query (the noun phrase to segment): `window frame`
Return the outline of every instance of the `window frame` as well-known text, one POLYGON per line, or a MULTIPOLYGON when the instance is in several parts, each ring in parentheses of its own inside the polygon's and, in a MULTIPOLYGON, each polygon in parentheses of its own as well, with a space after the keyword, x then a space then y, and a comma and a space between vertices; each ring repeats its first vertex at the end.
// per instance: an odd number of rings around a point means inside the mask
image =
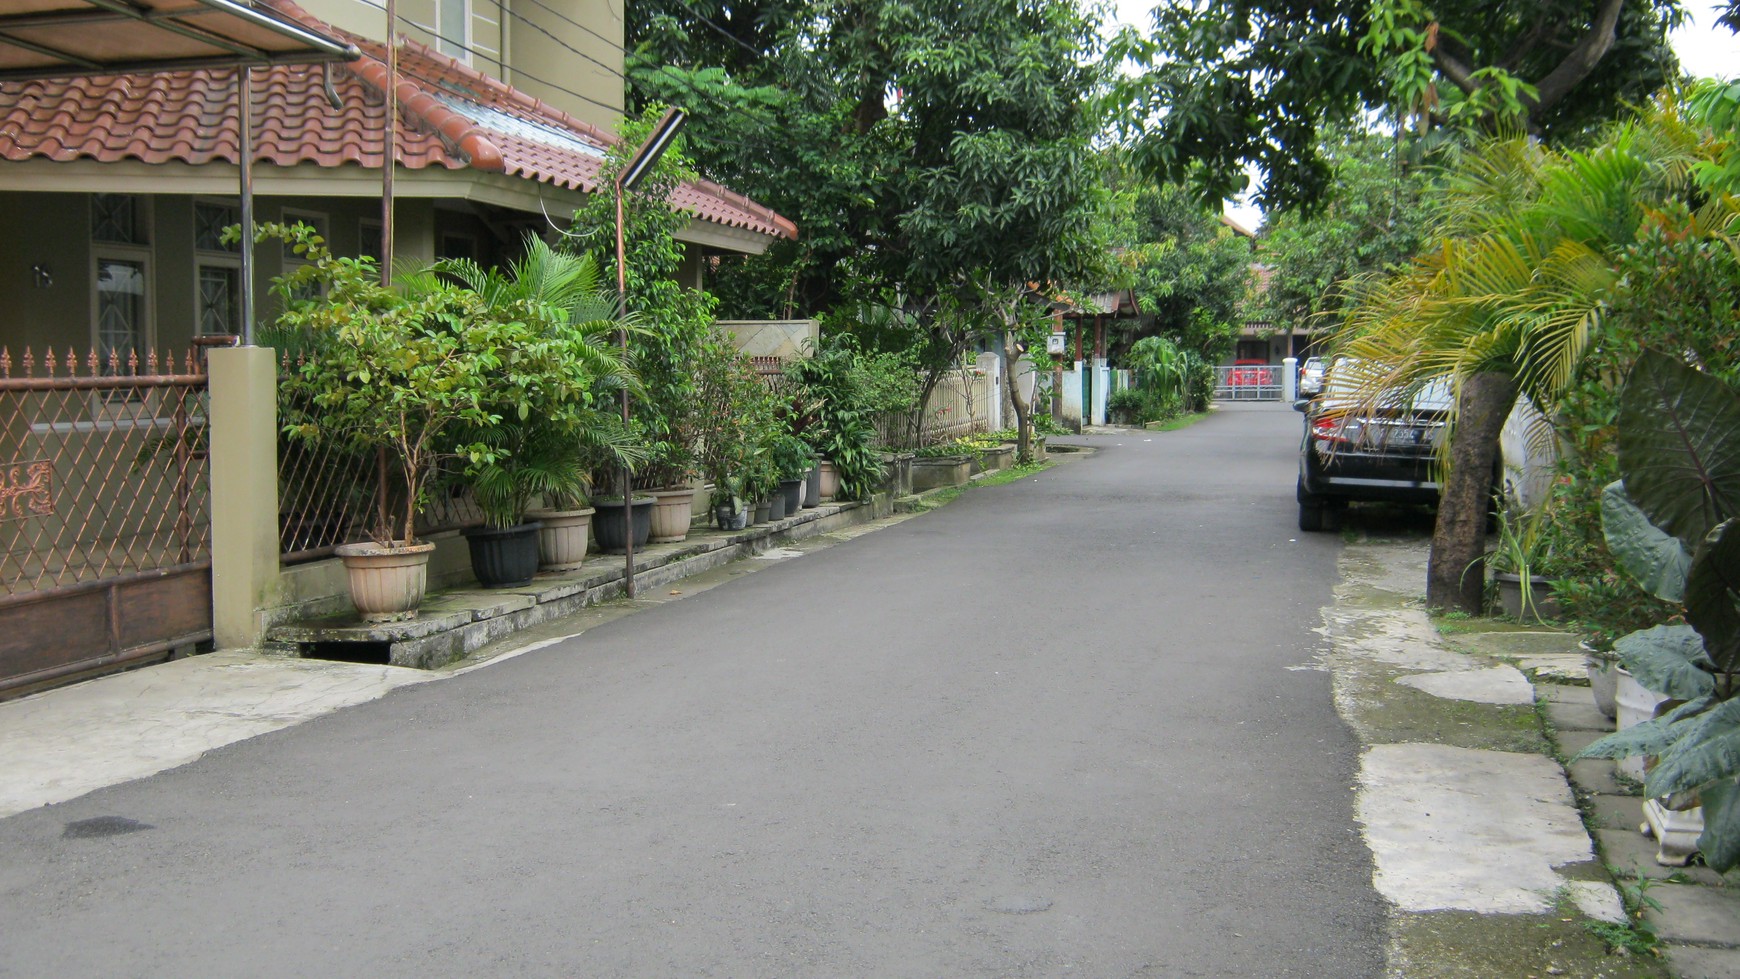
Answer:
POLYGON ((198 210, 201 205, 224 207, 235 211, 239 223, 239 201, 218 197, 200 197, 193 200, 191 213, 194 218, 191 250, 194 260, 192 289, 195 318, 195 335, 213 335, 204 333, 205 321, 204 295, 202 288, 202 273, 207 268, 222 268, 234 271, 235 287, 231 299, 234 320, 229 331, 232 335, 240 331, 242 325, 240 321, 242 305, 240 291, 244 286, 241 280, 241 257, 238 245, 236 250, 230 251, 201 248, 198 243, 198 210))

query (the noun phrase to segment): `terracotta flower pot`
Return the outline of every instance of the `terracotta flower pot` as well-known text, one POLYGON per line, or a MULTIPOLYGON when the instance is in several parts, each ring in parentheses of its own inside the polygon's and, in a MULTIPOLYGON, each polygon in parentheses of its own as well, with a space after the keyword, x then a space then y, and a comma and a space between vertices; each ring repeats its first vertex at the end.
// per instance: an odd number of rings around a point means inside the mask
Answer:
POLYGON ((839 488, 839 474, 835 464, 830 460, 824 459, 819 463, 820 477, 820 490, 819 499, 824 502, 829 502, 837 499, 839 488))
POLYGON ((693 488, 674 488, 665 490, 654 490, 649 493, 656 501, 653 507, 651 520, 650 541, 654 543, 678 542, 687 538, 691 521, 694 493, 693 488))
POLYGON ((413 620, 427 588, 427 564, 436 546, 432 543, 402 544, 386 547, 370 542, 340 545, 336 551, 346 569, 351 599, 364 621, 376 623, 413 620))
POLYGON ((541 510, 529 512, 528 517, 541 523, 538 540, 541 568, 554 571, 566 571, 580 568, 588 549, 592 516, 595 512, 591 507, 573 510, 541 510))

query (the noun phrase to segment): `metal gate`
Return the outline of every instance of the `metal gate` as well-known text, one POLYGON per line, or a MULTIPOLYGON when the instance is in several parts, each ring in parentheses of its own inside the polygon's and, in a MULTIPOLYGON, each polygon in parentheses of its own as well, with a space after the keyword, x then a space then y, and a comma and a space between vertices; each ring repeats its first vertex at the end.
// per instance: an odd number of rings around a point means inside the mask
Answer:
POLYGON ((17 357, 0 348, 0 586, 0 696, 56 680, 169 655, 176 648, 211 639, 212 624, 207 407, 208 387, 201 357, 191 350, 180 360, 137 355, 79 358, 69 351, 17 357))
POLYGON ((1215 367, 1216 375, 1213 396, 1215 400, 1240 401, 1280 401, 1283 395, 1282 374, 1286 368, 1280 365, 1258 364, 1237 364, 1215 367))

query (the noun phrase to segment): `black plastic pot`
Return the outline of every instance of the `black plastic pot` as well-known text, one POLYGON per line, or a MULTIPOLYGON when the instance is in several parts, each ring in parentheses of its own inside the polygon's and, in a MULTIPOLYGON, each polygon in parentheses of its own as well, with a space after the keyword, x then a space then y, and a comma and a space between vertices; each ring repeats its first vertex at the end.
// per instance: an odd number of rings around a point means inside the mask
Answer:
POLYGON ((488 588, 503 588, 529 584, 537 572, 539 563, 538 532, 542 525, 535 521, 508 528, 472 527, 463 531, 468 543, 473 572, 481 586, 488 588))
POLYGON ((795 479, 783 480, 779 482, 780 491, 785 505, 785 516, 791 516, 795 515, 800 511, 802 502, 802 491, 805 479, 795 479))
MULTIPOLYGON (((621 500, 593 499, 592 504, 595 510, 592 526, 593 540, 598 549, 605 553, 620 554, 626 552, 629 539, 627 524, 624 517, 625 507, 621 500)), ((633 498, 632 539, 637 551, 646 545, 650 536, 652 510, 656 500, 652 497, 638 497, 633 498)))
POLYGON ((818 507, 821 501, 821 474, 820 465, 811 468, 806 477, 806 487, 802 506, 806 509, 818 507))
POLYGON ((783 520, 787 514, 785 493, 777 488, 769 498, 769 521, 783 520))

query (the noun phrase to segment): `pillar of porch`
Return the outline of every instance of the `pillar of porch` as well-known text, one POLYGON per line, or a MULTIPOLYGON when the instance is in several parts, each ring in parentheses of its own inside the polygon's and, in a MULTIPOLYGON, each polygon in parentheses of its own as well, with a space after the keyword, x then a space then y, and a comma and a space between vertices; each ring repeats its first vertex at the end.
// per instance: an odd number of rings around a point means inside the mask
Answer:
POLYGON ((217 648, 255 647, 264 633, 259 612, 278 584, 279 560, 276 435, 276 368, 273 349, 258 347, 212 349, 208 355, 209 389, 213 617, 214 643, 217 648))

